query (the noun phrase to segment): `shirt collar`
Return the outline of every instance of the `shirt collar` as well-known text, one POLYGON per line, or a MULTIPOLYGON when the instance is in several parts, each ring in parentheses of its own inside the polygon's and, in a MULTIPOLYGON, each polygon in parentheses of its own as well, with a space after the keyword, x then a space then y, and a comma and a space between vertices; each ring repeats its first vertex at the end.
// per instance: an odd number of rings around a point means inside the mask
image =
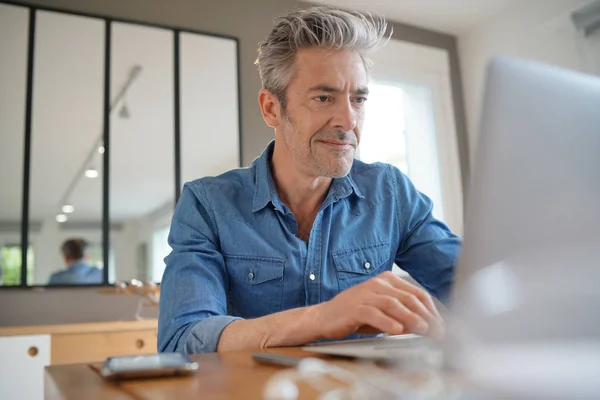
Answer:
POLYGON ((270 160, 271 160, 274 148, 274 139, 267 146, 259 158, 254 161, 255 175, 255 190, 253 202, 252 212, 256 212, 267 206, 272 201, 277 208, 273 200, 279 200, 270 169, 270 160))
POLYGON ((74 262, 70 265, 69 270, 75 271, 83 269, 87 267, 88 266, 85 260, 79 260, 74 262))
POLYGON ((354 181, 352 177, 352 169, 346 176, 339 178, 333 179, 332 184, 329 191, 329 196, 334 195, 334 201, 337 201, 341 199, 350 196, 354 192, 359 198, 364 199, 364 196, 354 181))
MULTIPOLYGON (((260 211, 270 203, 276 208, 282 209, 283 205, 278 195, 274 181, 271 172, 270 163, 274 149, 275 141, 273 140, 267 146, 259 158, 254 161, 255 177, 255 191, 253 201, 252 212, 260 211)), ((350 173, 343 177, 333 179, 326 201, 334 202, 347 197, 354 192, 359 198, 364 199, 364 196, 352 178, 352 169, 350 173)))

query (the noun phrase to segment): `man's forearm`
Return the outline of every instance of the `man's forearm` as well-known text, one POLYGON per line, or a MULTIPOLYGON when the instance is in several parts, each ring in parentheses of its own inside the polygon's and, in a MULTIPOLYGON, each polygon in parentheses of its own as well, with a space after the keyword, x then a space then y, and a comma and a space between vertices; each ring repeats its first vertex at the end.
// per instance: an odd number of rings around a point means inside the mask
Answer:
POLYGON ((319 324, 315 316, 317 311, 316 306, 309 306, 285 311, 254 319, 233 321, 224 329, 218 342, 217 351, 226 351, 256 349, 272 347, 293 346, 306 344, 323 338, 319 329, 319 324))

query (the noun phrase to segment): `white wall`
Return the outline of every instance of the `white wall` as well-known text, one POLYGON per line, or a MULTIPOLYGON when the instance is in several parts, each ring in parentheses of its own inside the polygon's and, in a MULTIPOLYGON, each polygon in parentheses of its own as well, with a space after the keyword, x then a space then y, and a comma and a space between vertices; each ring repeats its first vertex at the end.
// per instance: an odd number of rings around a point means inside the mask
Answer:
POLYGON ((506 9, 502 13, 489 18, 459 37, 459 53, 461 62, 468 128, 471 162, 477 143, 479 118, 486 67, 491 57, 498 55, 507 55, 531 59, 575 70, 585 70, 587 66, 581 50, 581 40, 570 20, 570 14, 593 1, 587 0, 523 0, 506 9))

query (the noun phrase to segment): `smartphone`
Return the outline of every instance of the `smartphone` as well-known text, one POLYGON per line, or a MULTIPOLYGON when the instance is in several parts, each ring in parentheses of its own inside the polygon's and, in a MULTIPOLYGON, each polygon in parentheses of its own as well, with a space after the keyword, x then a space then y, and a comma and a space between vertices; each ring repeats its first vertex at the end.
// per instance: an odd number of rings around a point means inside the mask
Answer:
POLYGON ((183 375, 187 375, 197 371, 199 366, 197 362, 193 361, 188 357, 181 353, 161 353, 159 354, 128 356, 109 357, 103 366, 100 370, 100 375, 106 379, 114 380, 144 378, 183 375))
POLYGON ((252 356, 254 361, 258 363, 265 364, 281 366, 292 367, 296 367, 303 358, 301 357, 297 357, 285 356, 272 353, 254 353, 252 356))

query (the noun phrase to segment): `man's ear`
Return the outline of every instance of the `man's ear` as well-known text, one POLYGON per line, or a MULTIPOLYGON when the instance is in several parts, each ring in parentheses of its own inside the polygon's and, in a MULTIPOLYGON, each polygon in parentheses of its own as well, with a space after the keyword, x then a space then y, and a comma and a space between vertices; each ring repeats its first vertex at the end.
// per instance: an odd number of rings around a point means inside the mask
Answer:
POLYGON ((276 96, 270 91, 264 88, 259 91, 258 99, 263 119, 268 126, 272 128, 279 126, 282 116, 280 103, 276 96))

